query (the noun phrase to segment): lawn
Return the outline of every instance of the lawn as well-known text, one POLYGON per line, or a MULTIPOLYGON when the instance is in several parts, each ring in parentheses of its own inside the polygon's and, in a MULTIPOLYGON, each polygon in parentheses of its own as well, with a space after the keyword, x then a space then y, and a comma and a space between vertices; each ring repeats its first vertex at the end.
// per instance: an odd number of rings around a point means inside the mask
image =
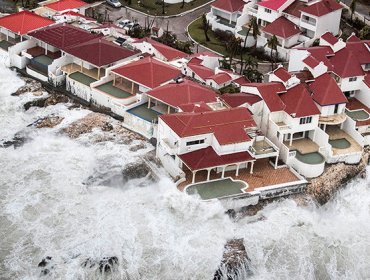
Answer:
POLYGON ((163 16, 167 16, 176 15, 195 8, 204 4, 210 2, 210 0, 194 0, 188 3, 185 3, 183 8, 182 3, 172 4, 165 4, 165 14, 162 13, 162 0, 131 0, 131 4, 126 0, 121 0, 121 3, 125 6, 127 6, 150 15, 163 16))
POLYGON ((204 46, 209 48, 213 50, 226 56, 229 54, 226 50, 225 45, 216 38, 214 32, 211 30, 208 31, 208 34, 210 41, 207 42, 202 27, 202 18, 198 18, 198 19, 191 23, 188 28, 189 35, 197 42, 204 46))

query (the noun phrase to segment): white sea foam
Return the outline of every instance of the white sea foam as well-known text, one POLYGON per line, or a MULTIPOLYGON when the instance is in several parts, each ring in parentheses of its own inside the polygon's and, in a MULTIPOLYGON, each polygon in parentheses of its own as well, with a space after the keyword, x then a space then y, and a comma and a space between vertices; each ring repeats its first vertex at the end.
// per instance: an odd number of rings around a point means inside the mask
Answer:
POLYGON ((126 163, 137 161, 150 147, 131 153, 128 145, 112 142, 91 143, 86 136, 73 141, 59 133, 60 129, 73 121, 86 115, 88 110, 68 110, 66 105, 60 104, 43 108, 33 108, 26 112, 21 108, 24 102, 34 97, 30 95, 12 98, 9 94, 23 83, 11 70, 0 67, 0 139, 10 139, 29 124, 41 117, 52 114, 66 117, 61 124, 52 129, 27 128, 28 141, 19 148, 0 148, 0 279, 41 279, 38 263, 46 256, 52 256, 49 279, 98 279, 102 278, 123 279, 211 279, 221 259, 224 244, 228 238, 243 237, 250 257, 253 273, 252 279, 370 279, 370 192, 367 180, 359 180, 352 183, 331 202, 321 209, 314 204, 299 208, 292 199, 270 204, 261 213, 267 219, 251 223, 248 218, 235 222, 230 221, 218 203, 204 203, 177 191, 174 185, 168 178, 164 178, 158 183, 139 188, 134 180, 119 186, 105 186, 100 184, 86 185, 87 178, 101 174, 119 174, 126 163), (80 265, 88 259, 97 261, 115 255, 119 262, 118 269, 111 275, 102 276, 96 266, 91 268, 80 265))

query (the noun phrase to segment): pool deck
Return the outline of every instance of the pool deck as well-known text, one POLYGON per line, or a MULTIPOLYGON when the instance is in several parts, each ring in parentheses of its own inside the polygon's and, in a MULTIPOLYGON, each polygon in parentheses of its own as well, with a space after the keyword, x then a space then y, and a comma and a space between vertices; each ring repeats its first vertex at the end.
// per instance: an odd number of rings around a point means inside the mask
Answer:
POLYGON ((156 123, 158 119, 158 118, 161 114, 155 111, 150 108, 148 108, 148 103, 145 103, 143 104, 128 110, 127 112, 138 117, 147 121, 151 123, 153 119, 156 123))
MULTIPOLYGON (((98 69, 96 68, 91 69, 87 69, 83 67, 81 70, 81 65, 79 65, 72 63, 73 64, 68 64, 61 67, 62 71, 68 74, 70 74, 76 72, 82 72, 82 73, 95 79, 95 80, 99 80, 98 77, 98 69)), ((103 77, 105 74, 105 69, 101 68, 100 73, 100 77, 103 77)))
MULTIPOLYGON (((362 109, 369 113, 370 115, 370 108, 368 107, 364 104, 358 100, 354 98, 350 98, 348 101, 347 106, 346 104, 347 109, 352 110, 350 111, 362 109)), ((365 126, 370 125, 370 119, 363 121, 356 121, 356 125, 359 126, 365 126)))
POLYGON ((326 130, 325 132, 329 135, 329 139, 332 140, 341 139, 345 138, 351 144, 349 148, 343 149, 332 148, 333 154, 334 156, 337 155, 352 153, 358 152, 362 152, 362 147, 349 135, 338 127, 336 126, 327 126, 326 130))
POLYGON ((305 154, 309 153, 318 152, 319 150, 319 146, 314 142, 311 139, 305 138, 301 139, 293 140, 292 142, 292 146, 289 146, 289 141, 284 141, 284 143, 289 149, 290 150, 298 150, 301 154, 305 154))
POLYGON ((70 78, 87 86, 91 86, 89 85, 97 80, 83 73, 79 72, 75 72, 71 74, 70 73, 69 78, 70 78))
MULTIPOLYGON (((255 162, 253 174, 249 174, 250 169, 239 169, 239 176, 235 176, 235 171, 226 171, 224 177, 230 177, 236 180, 241 180, 247 183, 249 186, 246 192, 250 192, 255 190, 257 188, 286 183, 297 181, 301 180, 286 167, 275 169, 269 164, 268 159, 262 159, 255 162)), ((186 177, 186 181, 182 182, 178 187, 179 190, 183 191, 186 186, 192 183, 192 173, 188 170, 185 171, 186 177)), ((207 171, 203 170, 196 173, 196 178, 195 183, 199 182, 206 181, 207 175, 207 171)), ((212 180, 221 178, 221 172, 217 173, 212 169, 210 179, 212 180)))
POLYGON ((131 93, 128 92, 123 90, 120 88, 113 85, 113 81, 106 83, 98 86, 95 88, 103 92, 116 98, 123 99, 130 97, 132 97, 131 93))

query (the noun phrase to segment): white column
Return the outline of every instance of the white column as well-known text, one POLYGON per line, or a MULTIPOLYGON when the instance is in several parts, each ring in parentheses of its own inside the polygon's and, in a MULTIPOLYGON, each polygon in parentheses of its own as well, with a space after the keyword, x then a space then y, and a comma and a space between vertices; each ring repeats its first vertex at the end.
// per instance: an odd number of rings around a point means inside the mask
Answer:
POLYGON ((274 168, 277 169, 278 160, 278 156, 276 156, 275 164, 274 168))
POLYGON ((253 174, 254 161, 252 161, 251 164, 250 174, 253 174))
POLYGON ((170 114, 170 108, 171 108, 168 104, 168 114, 170 114))
POLYGON ((225 178, 224 177, 226 166, 223 166, 221 178, 225 178))
POLYGON ((193 176, 192 179, 192 183, 196 182, 195 181, 195 179, 196 171, 192 171, 193 176))
POLYGON ((149 96, 148 101, 148 108, 150 108, 151 102, 151 98, 149 96))
POLYGON ((49 44, 45 43, 45 55, 47 55, 48 49, 48 45, 49 44))
POLYGON ((236 176, 239 176, 239 166, 241 165, 237 164, 236 172, 236 176))
POLYGON ((207 181, 211 180, 210 179, 210 177, 211 169, 208 169, 207 172, 208 172, 207 175, 207 181))
POLYGON ((290 142, 289 146, 292 146, 293 137, 293 133, 291 133, 290 142))
POLYGON ((117 75, 113 74, 113 86, 115 86, 116 82, 116 76, 117 75))

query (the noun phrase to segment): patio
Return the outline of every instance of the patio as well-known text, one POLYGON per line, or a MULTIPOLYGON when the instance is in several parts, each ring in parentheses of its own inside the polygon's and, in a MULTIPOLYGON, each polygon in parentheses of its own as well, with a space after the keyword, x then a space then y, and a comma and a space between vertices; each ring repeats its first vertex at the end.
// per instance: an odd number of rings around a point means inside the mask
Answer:
POLYGON ((7 51, 9 47, 13 46, 14 44, 8 41, 4 40, 0 41, 0 48, 5 50, 7 51))
MULTIPOLYGON (((352 118, 353 117, 357 118, 358 116, 359 118, 359 110, 362 110, 362 117, 366 116, 366 113, 370 114, 370 108, 358 100, 354 98, 349 98, 346 106, 348 110, 346 110, 347 115, 352 118), (349 111, 357 111, 357 114, 354 115, 353 112, 351 117, 351 114, 349 111)), ((362 120, 359 119, 354 121, 356 121, 356 126, 361 126, 370 125, 370 119, 362 120)))
POLYGON ((348 141, 350 145, 348 148, 338 148, 332 147, 333 155, 347 154, 350 153, 360 152, 362 151, 362 147, 349 135, 344 131, 337 126, 328 126, 326 130, 326 132, 329 136, 329 141, 344 139, 348 141))
POLYGON ((79 72, 91 77, 92 78, 96 80, 97 80, 101 79, 99 78, 105 75, 105 69, 103 68, 100 69, 100 74, 98 68, 88 69, 83 67, 83 66, 75 64, 76 63, 70 63, 72 64, 68 64, 61 67, 61 69, 64 73, 69 74, 76 72, 79 72))
POLYGON ((312 153, 319 151, 319 146, 309 138, 303 138, 301 139, 293 140, 291 146, 289 146, 289 141, 284 141, 284 144, 288 147, 290 151, 294 150, 298 150, 301 154, 305 154, 312 153))
POLYGON ((26 53, 33 57, 36 57, 44 55, 50 57, 50 59, 54 59, 53 60, 58 58, 61 57, 61 52, 59 51, 56 52, 46 51, 44 48, 37 46, 26 50, 26 53))
MULTIPOLYGON (((245 168, 239 170, 239 176, 235 176, 235 170, 231 171, 226 171, 224 177, 230 177, 236 180, 242 180, 248 184, 248 189, 244 190, 247 192, 250 192, 257 188, 297 181, 300 179, 290 171, 288 167, 284 167, 276 169, 270 164, 268 159, 262 159, 256 161, 254 165, 253 174, 250 174, 250 170, 245 168)), ((179 184, 178 189, 182 192, 186 186, 192 183, 192 172, 185 167, 186 181, 179 184)), ((203 170, 196 173, 195 182, 202 182, 207 180, 207 170, 203 170)), ((210 176, 210 180, 218 179, 221 178, 221 172, 217 173, 212 169, 210 176)))

